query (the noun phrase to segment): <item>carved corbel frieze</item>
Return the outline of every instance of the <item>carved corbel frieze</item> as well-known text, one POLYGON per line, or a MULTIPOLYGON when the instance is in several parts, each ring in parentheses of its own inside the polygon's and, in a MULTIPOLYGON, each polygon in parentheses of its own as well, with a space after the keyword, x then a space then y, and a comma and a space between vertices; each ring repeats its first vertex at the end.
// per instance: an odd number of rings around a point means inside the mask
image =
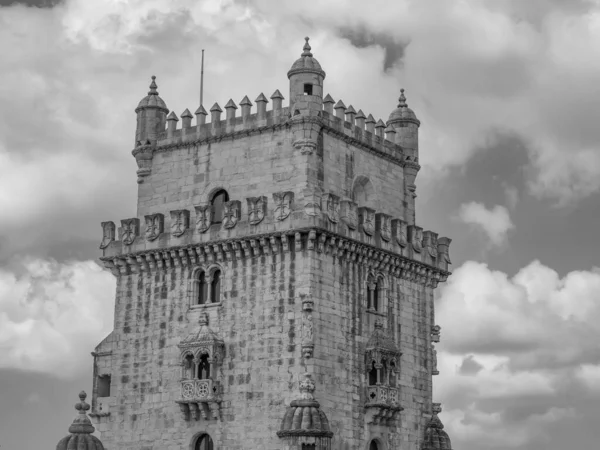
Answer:
POLYGON ((159 237, 164 230, 164 215, 159 213, 155 214, 145 216, 146 227, 145 234, 146 240, 153 241, 159 237))
POLYGON ((376 228, 380 238, 385 242, 389 242, 391 238, 391 216, 382 213, 378 213, 374 216, 376 216, 376 228))
POLYGON ((142 142, 138 142, 138 146, 132 151, 132 154, 135 158, 138 166, 137 175, 137 183, 139 184, 143 183, 145 177, 151 174, 152 162, 154 150, 154 146, 151 145, 149 141, 145 144, 140 143, 142 142))
POLYGON ((316 235, 316 231, 315 230, 311 230, 309 233, 308 238, 307 249, 310 250, 314 250, 315 246, 316 235))
POLYGON ((121 222, 121 241, 126 245, 131 245, 139 234, 140 222, 138 218, 122 219, 121 222))
POLYGON ((438 252, 437 248, 438 244, 438 234, 431 231, 425 231, 423 234, 423 245, 432 259, 435 266, 436 259, 438 256, 438 252))
POLYGON ((189 210, 178 210, 170 211, 171 221, 171 234, 175 237, 179 237, 183 235, 189 227, 189 222, 190 214, 189 210))
POLYGON ((312 312, 314 308, 314 301, 309 298, 304 298, 302 302, 303 313, 302 320, 302 356, 306 359, 313 357, 314 351, 313 321, 312 312))
POLYGON ((334 223, 338 223, 340 218, 340 199, 338 196, 331 193, 323 194, 322 201, 322 208, 327 216, 330 222, 334 223))
POLYGON ((222 223, 224 228, 229 229, 234 228, 237 224, 241 216, 241 202, 237 200, 229 201, 223 204, 223 216, 222 223))
POLYGON ((438 238, 438 243, 437 248, 439 257, 438 260, 438 268, 447 271, 448 267, 451 262, 449 256, 449 247, 452 240, 446 237, 438 238))
POLYGON ((115 239, 115 234, 116 228, 115 223, 111 221, 103 222, 102 221, 101 225, 103 232, 103 236, 102 240, 100 244, 100 249, 104 249, 108 247, 115 239))
POLYGON ((204 233, 210 228, 212 221, 213 214, 212 205, 208 204, 204 205, 195 206, 196 216, 196 230, 200 233, 204 233))
POLYGON ((293 142, 293 147, 298 150, 303 154, 312 154, 317 148, 317 141, 312 139, 302 138, 303 139, 298 139, 293 142))
POLYGON ((283 192, 273 193, 273 197, 275 205, 274 213, 274 217, 277 221, 281 221, 286 219, 290 214, 292 210, 294 195, 294 193, 290 191, 283 192))
POLYGON ((356 203, 349 200, 342 200, 340 203, 341 214, 340 212, 342 222, 344 222, 349 229, 354 230, 357 228, 358 220, 358 206, 356 203))
POLYGON ((415 253, 421 253, 422 249, 423 232, 422 228, 415 225, 409 225, 408 228, 408 233, 409 241, 415 253))
POLYGON ((267 197, 263 196, 255 197, 247 198, 248 214, 248 220, 251 225, 256 225, 260 223, 264 218, 266 214, 267 206, 267 197))
POLYGON ((375 210, 367 207, 358 208, 359 218, 359 229, 369 236, 372 236, 375 229, 375 210))

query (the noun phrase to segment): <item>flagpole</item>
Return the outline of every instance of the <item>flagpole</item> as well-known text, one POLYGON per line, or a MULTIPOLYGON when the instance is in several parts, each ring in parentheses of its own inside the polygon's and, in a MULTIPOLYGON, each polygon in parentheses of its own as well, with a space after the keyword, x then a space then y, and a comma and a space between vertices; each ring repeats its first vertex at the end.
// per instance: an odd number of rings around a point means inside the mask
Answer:
POLYGON ((203 104, 203 88, 204 68, 204 49, 202 49, 201 69, 200 91, 200 106, 204 105, 203 104))

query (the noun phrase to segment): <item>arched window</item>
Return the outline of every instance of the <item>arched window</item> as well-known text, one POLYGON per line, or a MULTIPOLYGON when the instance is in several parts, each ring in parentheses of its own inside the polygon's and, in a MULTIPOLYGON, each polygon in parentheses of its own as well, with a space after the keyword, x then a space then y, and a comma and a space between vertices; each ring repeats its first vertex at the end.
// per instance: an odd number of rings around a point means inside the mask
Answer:
POLYGON ((184 377, 187 379, 193 379, 195 370, 194 358, 192 355, 188 354, 185 358, 184 363, 184 373, 185 373, 184 377))
POLYGON ((198 439, 195 446, 195 450, 214 450, 213 442, 211 437, 207 434, 204 434, 198 439))
POLYGON ((221 270, 215 270, 212 275, 211 286, 211 303, 216 303, 220 302, 221 274, 221 270))
POLYGON ((196 300, 197 304, 203 304, 207 303, 208 297, 208 286, 205 275, 204 271, 199 270, 196 274, 196 296, 197 296, 196 300))
POLYGON ((219 190, 212 196, 211 203, 213 212, 213 216, 212 223, 218 224, 222 222, 223 216, 223 208, 225 202, 229 201, 228 193, 224 190, 219 190))
POLYGON ((374 386, 377 385, 377 370, 375 367, 375 362, 372 362, 370 371, 369 372, 369 384, 370 386, 374 386))
POLYGON ((209 379, 210 377, 210 363, 208 360, 209 358, 207 354, 203 354, 200 359, 199 365, 198 368, 198 379, 209 379))
POLYGON ((352 200, 359 205, 358 207, 368 206, 374 209, 375 205, 373 204, 374 194, 373 187, 371 181, 366 177, 361 175, 357 177, 354 183, 352 191, 352 200))
POLYGON ((374 440, 370 442, 369 450, 379 450, 379 447, 376 441, 374 440))

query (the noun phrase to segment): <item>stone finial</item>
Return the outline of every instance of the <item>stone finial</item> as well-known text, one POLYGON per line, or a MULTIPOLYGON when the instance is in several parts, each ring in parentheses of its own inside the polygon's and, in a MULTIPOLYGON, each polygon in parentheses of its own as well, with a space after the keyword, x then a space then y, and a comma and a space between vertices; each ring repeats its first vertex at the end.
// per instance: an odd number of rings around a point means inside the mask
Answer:
POLYGON ((346 108, 345 104, 340 99, 334 106, 336 117, 340 118, 343 122, 346 108))
POLYGON ((313 394, 315 390, 315 383, 312 378, 311 374, 304 374, 304 379, 299 382, 299 388, 301 395, 300 399, 307 399, 311 400, 314 399, 313 394))
POLYGON ((257 105, 257 116, 258 120, 264 120, 266 117, 266 106, 268 102, 268 100, 262 92, 256 99, 255 101, 257 105))
POLYGON ((226 119, 228 122, 234 120, 235 118, 236 110, 238 109, 236 104, 234 103, 232 99, 230 99, 225 106, 226 112, 226 119))
POLYGON ((270 99, 279 99, 283 100, 284 98, 284 97, 280 92, 278 89, 271 95, 270 99))
POLYGON ((279 90, 276 90, 271 96, 271 98, 273 102, 273 109, 274 111, 278 111, 282 109, 282 101, 284 98, 282 94, 281 94, 279 90))
POLYGON ((213 129, 220 127, 220 123, 222 110, 218 103, 215 103, 210 110, 211 114, 211 118, 212 126, 213 129))
POLYGON ((253 105, 251 101, 249 99, 247 95, 241 100, 240 105, 241 106, 249 106, 251 107, 253 105))
POLYGON ((369 115, 366 120, 366 128, 368 132, 373 133, 375 132, 375 124, 376 122, 372 114, 369 114, 369 115))
POLYGON ((248 96, 243 96, 245 97, 241 100, 240 104, 242 111, 242 117, 245 118, 250 115, 252 105, 253 105, 251 101, 249 100, 248 96))
POLYGON ((200 126, 205 124, 206 123, 206 119, 207 113, 205 109, 202 105, 200 105, 195 112, 196 118, 196 122, 197 126, 200 126))
POLYGON ((354 117, 356 116, 356 112, 352 105, 348 105, 350 106, 345 110, 346 121, 354 125, 354 117))
POLYGON ((335 102, 333 98, 328 94, 327 94, 323 101, 324 109, 324 111, 330 114, 333 114, 333 106, 335 102))
POLYGON ((223 111, 217 102, 210 108, 211 113, 216 112, 222 113, 221 112, 223 111))
POLYGON ((385 131, 386 139, 392 142, 395 142, 395 138, 396 132, 393 126, 389 125, 385 128, 385 131))
POLYGON ((355 118, 356 121, 356 125, 362 130, 364 130, 365 125, 365 121, 366 117, 362 109, 359 109, 359 110, 355 118))
POLYGON ((309 44, 309 37, 305 37, 305 43, 303 49, 303 53, 300 55, 304 57, 305 56, 312 57, 313 55, 311 52, 311 48, 309 44))
POLYGON ((323 101, 324 104, 330 103, 333 104, 335 103, 335 100, 329 95, 331 94, 327 94, 323 101))
POLYGON ((255 100, 255 102, 259 103, 260 102, 268 103, 268 99, 266 97, 262 92, 255 100))
POLYGON ((400 90, 401 94, 399 98, 399 101, 398 108, 407 107, 406 98, 404 94, 405 91, 404 88, 401 88, 400 90))
POLYGON ((99 439, 92 435, 95 429, 86 413, 90 409, 90 405, 84 401, 88 395, 82 390, 79 395, 80 402, 74 405, 79 414, 74 419, 69 429, 69 435, 59 441, 56 447, 57 450, 67 450, 71 449, 86 450, 90 449, 99 450, 105 450, 99 439))
POLYGON ((167 118, 168 121, 175 121, 175 122, 179 121, 179 119, 175 113, 173 112, 175 111, 171 111, 167 118))
POLYGON ((225 109, 237 109, 237 105, 235 103, 232 99, 230 99, 225 106, 225 109))
POLYGON ((177 123, 179 120, 177 116, 174 112, 175 111, 171 111, 167 118, 167 134, 168 138, 173 136, 176 129, 177 123))
POLYGON ((157 76, 152 75, 151 79, 152 79, 151 83, 149 87, 150 91, 149 89, 148 95, 159 95, 158 91, 157 90, 157 85, 155 81, 156 77, 157 76))
POLYGON ((182 122, 182 128, 188 128, 191 126, 191 122, 193 117, 190 111, 186 108, 184 112, 183 112, 181 116, 182 122))
POLYGON ((379 119, 375 125, 375 129, 376 135, 382 138, 383 138, 383 130, 384 130, 386 126, 384 122, 380 119, 379 119))

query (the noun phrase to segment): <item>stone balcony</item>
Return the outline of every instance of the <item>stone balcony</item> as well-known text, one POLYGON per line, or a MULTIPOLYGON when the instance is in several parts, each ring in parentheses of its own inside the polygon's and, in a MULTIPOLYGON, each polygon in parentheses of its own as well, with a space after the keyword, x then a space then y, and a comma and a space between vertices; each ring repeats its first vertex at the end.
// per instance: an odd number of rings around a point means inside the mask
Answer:
POLYGON ((199 420, 200 417, 207 420, 219 418, 221 398, 221 386, 219 382, 211 380, 186 379, 181 381, 181 392, 180 399, 176 401, 180 406, 181 410, 184 415, 185 420, 190 420, 190 417, 195 420, 199 420))
POLYGON ((366 400, 365 404, 367 420, 367 423, 386 425, 390 425, 398 418, 399 414, 403 409, 399 403, 400 393, 398 388, 386 386, 378 385, 376 386, 368 386, 366 389, 366 400))

